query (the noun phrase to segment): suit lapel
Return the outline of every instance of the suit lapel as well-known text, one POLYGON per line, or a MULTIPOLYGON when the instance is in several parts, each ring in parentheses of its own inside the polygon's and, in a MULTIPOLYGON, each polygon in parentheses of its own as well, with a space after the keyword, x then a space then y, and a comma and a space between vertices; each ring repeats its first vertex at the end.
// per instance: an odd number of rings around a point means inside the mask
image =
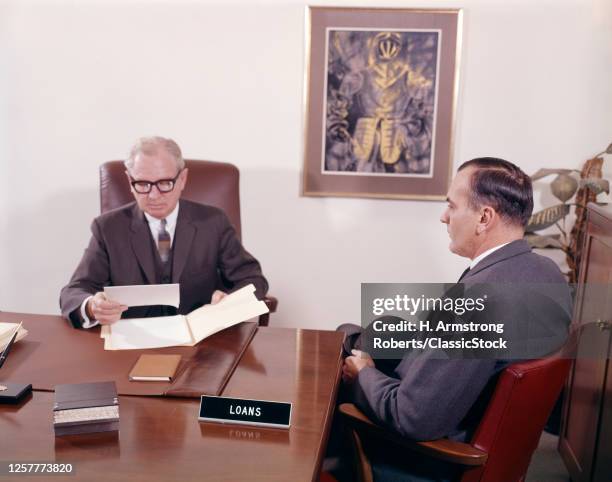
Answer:
POLYGON ((499 262, 515 256, 530 252, 531 248, 525 240, 521 239, 512 242, 495 251, 491 254, 483 259, 462 278, 462 282, 466 279, 487 268, 499 262))
POLYGON ((196 231, 196 229, 192 222, 191 213, 189 210, 189 206, 182 202, 180 202, 177 224, 175 229, 173 253, 172 280, 174 283, 178 283, 186 264, 196 231))
POLYGON ((151 235, 150 230, 143 213, 136 203, 132 211, 131 236, 131 242, 132 248, 142 270, 145 275, 146 279, 149 284, 156 284, 154 259, 151 247, 151 235))

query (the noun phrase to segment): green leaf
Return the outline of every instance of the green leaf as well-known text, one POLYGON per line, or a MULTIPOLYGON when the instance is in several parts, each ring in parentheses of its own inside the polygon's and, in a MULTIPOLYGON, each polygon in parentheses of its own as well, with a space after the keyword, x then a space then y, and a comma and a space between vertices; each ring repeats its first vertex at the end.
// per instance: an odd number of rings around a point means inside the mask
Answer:
POLYGON ((580 188, 587 188, 596 194, 600 194, 602 192, 606 192, 608 195, 610 191, 609 181, 605 179, 597 178, 586 178, 580 180, 580 188))
POLYGON ((531 176, 532 181, 534 181, 553 174, 568 174, 572 172, 572 170, 570 169, 539 169, 536 173, 531 176))
POLYGON ((531 247, 541 249, 553 248, 557 248, 562 249, 563 247, 560 241, 560 235, 549 235, 527 234, 524 238, 530 245, 531 247))
POLYGON ((557 222, 565 217, 569 213, 570 205, 566 204, 560 204, 558 205, 547 208, 532 215, 525 229, 526 232, 531 233, 544 229, 553 225, 557 222))

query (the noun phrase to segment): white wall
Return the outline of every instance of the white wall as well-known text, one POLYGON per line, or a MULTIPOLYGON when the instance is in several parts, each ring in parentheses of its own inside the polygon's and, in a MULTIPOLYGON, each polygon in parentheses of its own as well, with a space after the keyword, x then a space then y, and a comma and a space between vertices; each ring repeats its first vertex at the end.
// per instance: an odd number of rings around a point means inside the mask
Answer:
MULTIPOLYGON (((360 282, 451 282, 468 263, 447 252, 447 233, 438 220, 445 203, 430 202, 301 197, 304 4, 298 1, 223 2, 190 1, 0 1, 0 310, 58 313, 58 292, 68 279, 88 241, 90 220, 98 213, 97 167, 102 161, 124 157, 132 142, 142 135, 160 134, 177 139, 186 157, 228 161, 240 166, 242 177, 243 234, 246 247, 260 259, 280 304, 273 325, 332 328, 340 322, 359 320, 360 282)), ((541 167, 576 167, 612 140, 612 5, 608 0, 520 1, 467 0, 440 2, 388 2, 389 6, 464 7, 463 57, 455 149, 455 165, 474 156, 493 155, 511 159, 530 173, 541 167)), ((538 186, 537 202, 552 203, 544 185, 538 186)), ((369 5, 361 1, 345 5, 369 5)))

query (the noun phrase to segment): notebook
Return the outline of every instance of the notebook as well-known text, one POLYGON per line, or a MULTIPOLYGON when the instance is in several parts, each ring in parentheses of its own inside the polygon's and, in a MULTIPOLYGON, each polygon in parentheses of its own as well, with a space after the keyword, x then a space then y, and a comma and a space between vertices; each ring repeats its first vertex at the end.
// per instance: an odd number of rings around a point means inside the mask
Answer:
MULTIPOLYGON (((17 323, 0 322, 0 351, 4 349, 9 342, 14 333, 15 330, 19 324, 17 323)), ((17 342, 25 337, 29 333, 22 326, 19 330, 17 337, 15 342, 17 342)))
POLYGON ((142 354, 139 358, 129 374, 130 381, 172 381, 179 365, 181 360, 181 355, 161 354, 142 354))
POLYGON ((119 411, 116 387, 114 382, 99 382, 95 383, 65 384, 55 386, 55 402, 53 411, 55 435, 66 435, 97 432, 115 431, 119 429, 119 411))

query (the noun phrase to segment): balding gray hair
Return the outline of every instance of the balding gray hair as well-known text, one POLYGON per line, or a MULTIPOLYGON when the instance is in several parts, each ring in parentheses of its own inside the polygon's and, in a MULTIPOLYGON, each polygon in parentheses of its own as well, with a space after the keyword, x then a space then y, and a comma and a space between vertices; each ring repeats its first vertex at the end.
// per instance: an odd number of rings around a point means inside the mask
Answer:
POLYGON ((139 139, 131 149, 128 157, 124 162, 125 167, 129 172, 133 168, 135 159, 139 154, 148 155, 152 155, 157 154, 160 148, 166 151, 175 160, 179 171, 185 167, 185 162, 182 156, 181 149, 173 139, 156 136, 152 137, 143 137, 139 139))

